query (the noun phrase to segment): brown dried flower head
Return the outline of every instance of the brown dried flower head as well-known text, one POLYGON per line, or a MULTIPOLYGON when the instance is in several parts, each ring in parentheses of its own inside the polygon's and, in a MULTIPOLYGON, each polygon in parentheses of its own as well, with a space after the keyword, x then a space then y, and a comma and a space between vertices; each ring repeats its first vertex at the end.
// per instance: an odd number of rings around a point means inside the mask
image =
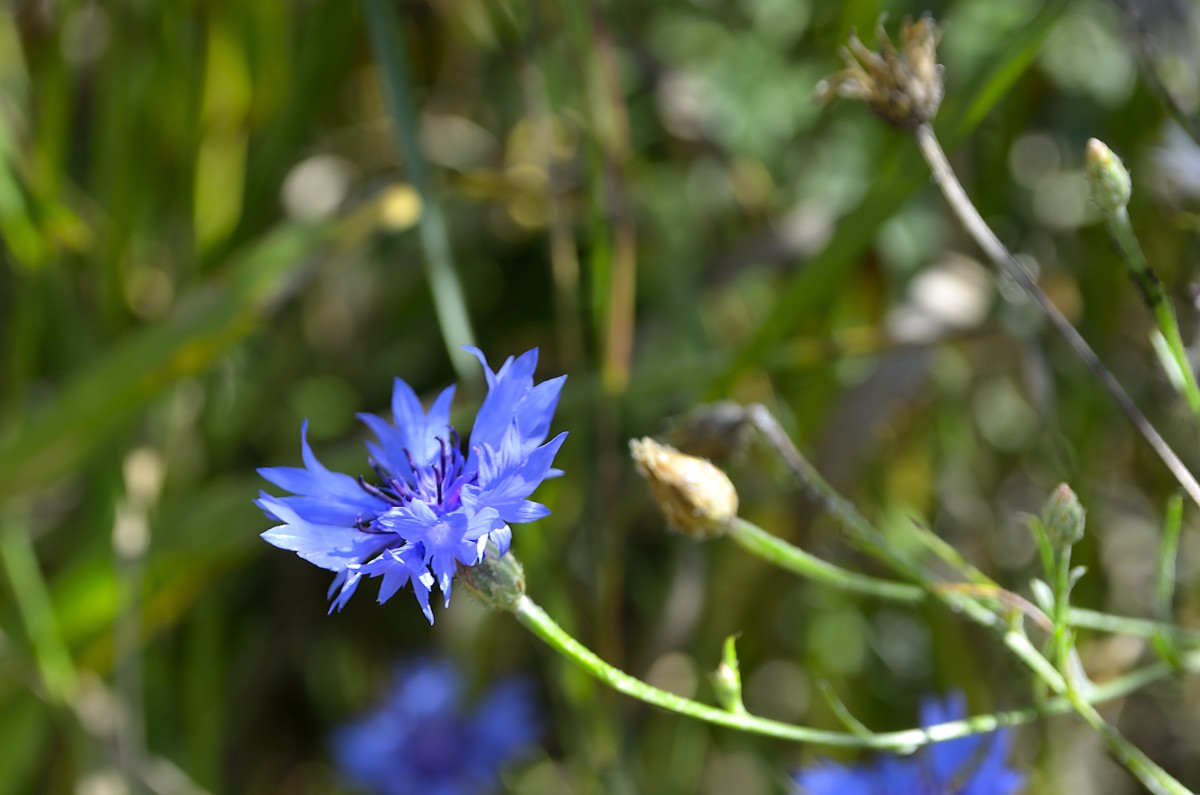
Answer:
POLYGON ((912 130, 934 118, 944 94, 942 68, 936 61, 936 49, 940 33, 933 19, 928 14, 914 23, 907 17, 901 25, 902 50, 897 51, 884 29, 882 16, 876 27, 880 53, 869 50, 853 33, 840 54, 847 68, 819 82, 816 90, 818 97, 827 102, 839 96, 866 101, 876 114, 892 124, 907 130, 912 130))
POLYGON ((647 438, 630 440, 630 451, 639 471, 645 478, 658 505, 670 523, 683 532, 700 537, 708 537, 722 533, 737 515, 738 495, 733 485, 724 472, 706 460, 685 454, 647 438))

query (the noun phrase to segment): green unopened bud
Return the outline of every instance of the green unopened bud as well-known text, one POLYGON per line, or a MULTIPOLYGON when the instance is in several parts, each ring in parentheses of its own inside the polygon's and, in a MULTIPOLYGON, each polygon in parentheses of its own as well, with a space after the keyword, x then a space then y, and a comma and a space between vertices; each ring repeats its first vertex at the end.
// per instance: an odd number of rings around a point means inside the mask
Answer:
POLYGON ((1097 139, 1093 138, 1087 142, 1086 157, 1086 172, 1092 199, 1104 212, 1111 212, 1125 208, 1130 200, 1132 187, 1130 175, 1120 159, 1103 143, 1097 139))
POLYGON ((482 603, 490 608, 513 611, 525 594, 525 580, 523 567, 511 552, 497 559, 495 546, 489 546, 486 556, 479 563, 469 566, 459 564, 458 575, 468 591, 482 603))
POLYGON ((658 505, 670 523, 683 532, 700 537, 708 537, 722 533, 737 515, 738 495, 732 483, 724 473, 705 459, 687 455, 647 438, 630 441, 630 451, 639 471, 645 478, 658 505))
POLYGON ((739 665, 736 653, 734 636, 728 636, 724 644, 722 661, 712 676, 713 687, 718 703, 727 711, 737 714, 745 714, 746 710, 742 700, 742 685, 739 665))
POLYGON ((1084 534, 1086 513, 1074 492, 1065 483, 1059 485, 1047 500, 1043 508, 1041 519, 1047 535, 1053 545, 1060 549, 1069 547, 1081 540, 1084 534))

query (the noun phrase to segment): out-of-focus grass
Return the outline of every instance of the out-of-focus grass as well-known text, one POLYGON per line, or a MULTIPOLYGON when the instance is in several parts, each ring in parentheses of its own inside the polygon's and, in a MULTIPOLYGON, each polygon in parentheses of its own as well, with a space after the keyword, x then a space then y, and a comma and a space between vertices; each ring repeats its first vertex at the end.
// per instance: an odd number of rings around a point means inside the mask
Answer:
MULTIPOLYGON (((397 153, 358 6, 332 0, 285 4, 221 1, 201 4, 15 3, 0 24, 0 502, 27 532, 54 608, 51 627, 80 677, 64 706, 45 690, 26 620, 10 587, 0 591, 0 792, 72 792, 137 772, 123 753, 131 747, 209 792, 330 792, 337 786, 324 745, 328 730, 370 700, 397 657, 438 649, 466 660, 480 680, 515 668, 536 672, 550 719, 544 755, 507 777, 512 792, 778 792, 809 750, 735 737, 642 709, 558 664, 508 619, 484 614, 460 593, 431 630, 403 594, 381 609, 365 589, 341 615, 325 617, 326 575, 256 539, 269 523, 253 508, 258 466, 297 462, 301 419, 327 465, 356 473, 363 467, 353 412, 383 409, 396 374, 427 395, 454 379, 425 279, 409 165, 397 153), (145 506, 146 548, 114 552, 115 517, 136 489, 125 472, 132 451, 149 451, 164 481, 145 506)), ((1018 591, 1032 575, 1033 551, 1016 518, 1067 479, 1090 508, 1091 532, 1078 554, 1091 570, 1078 593, 1088 606, 1149 615, 1156 597, 1132 561, 1153 558, 1157 520, 1171 486, 1103 396, 1023 307, 1002 303, 927 183, 911 143, 852 105, 819 109, 810 94, 850 27, 924 9, 876 2, 582 3, 397 4, 431 191, 443 209, 472 327, 492 361, 540 345, 543 375, 570 374, 556 427, 572 431, 559 463, 568 474, 539 492, 555 514, 515 534, 534 594, 565 626, 631 672, 703 698, 724 637, 738 632, 749 706, 779 718, 836 725, 812 693, 823 678, 873 727, 911 724, 917 694, 941 687, 965 687, 980 708, 1030 698, 1013 665, 950 615, 894 609, 791 581, 718 540, 702 547, 664 533, 625 457, 625 443, 707 396, 766 402, 834 482, 899 539, 915 516, 1018 591), (963 327, 918 335, 911 323, 982 301, 963 327)), ((1010 246, 1039 257, 1043 282, 1191 462, 1192 434, 1155 367, 1137 297, 1074 190, 1087 137, 1101 137, 1135 165, 1134 225, 1177 300, 1193 277, 1194 196, 1162 190, 1152 162, 1165 114, 1131 74, 1107 5, 967 0, 943 4, 948 93, 939 124, 970 190, 1010 246)), ((730 467, 748 517, 840 564, 867 568, 760 450, 730 467)), ((1188 707, 1145 698, 1126 732, 1144 745, 1164 739, 1155 716, 1170 708, 1186 737, 1188 707)), ((1185 527, 1177 610, 1195 612, 1194 582, 1185 527)), ((1063 758, 1028 742, 1023 758, 1054 783, 1063 758)), ((1084 647, 1096 669, 1120 666, 1119 651, 1099 643, 1084 647)), ((1195 786, 1197 761, 1182 752, 1162 761, 1195 786)), ((468 418, 477 392, 460 395, 459 417, 468 418)))

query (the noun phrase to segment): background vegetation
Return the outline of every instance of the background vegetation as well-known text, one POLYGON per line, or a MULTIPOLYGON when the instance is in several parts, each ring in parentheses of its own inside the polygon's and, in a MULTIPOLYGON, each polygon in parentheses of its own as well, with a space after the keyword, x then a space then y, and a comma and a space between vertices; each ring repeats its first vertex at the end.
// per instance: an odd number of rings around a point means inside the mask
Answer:
MULTIPOLYGON (((384 410, 397 374, 427 396, 458 378, 460 428, 483 393, 477 372, 459 378, 446 343, 472 333, 437 320, 420 224, 443 218, 474 338, 494 362, 539 345, 542 377, 570 375, 554 429, 571 431, 558 463, 567 474, 538 492, 555 513, 514 535, 535 599, 604 658, 659 685, 706 699, 723 637, 738 632, 748 707, 770 717, 836 727, 814 686, 823 679, 873 728, 912 726, 921 694, 962 688, 976 711, 1030 703, 1029 680, 991 637, 940 609, 902 610, 797 581, 717 539, 702 545, 667 532, 627 458, 626 440, 707 399, 765 402, 833 484, 901 543, 913 522, 927 524, 1008 587, 1027 594, 1036 554, 1021 517, 1067 480, 1090 510, 1079 603, 1131 616, 1153 615, 1156 538, 1173 482, 1084 369, 956 228, 909 139, 848 102, 823 110, 811 96, 851 29, 930 9, 942 24, 947 93, 937 126, 968 189, 1009 247, 1037 258, 1041 282, 1190 464, 1198 463, 1195 431, 1147 343, 1152 323, 1087 200, 1083 143, 1095 135, 1124 157, 1134 176, 1133 222, 1192 339, 1200 152, 1175 131, 1139 72, 1135 35, 1115 5, 1099 0, 963 0, 943 3, 726 0, 399 3, 393 45, 408 75, 378 70, 361 5, 343 2, 9 2, 0 18, 0 544, 7 587, 0 591, 0 792, 333 792, 340 786, 328 757, 327 732, 373 702, 396 660, 431 651, 459 658, 479 684, 513 670, 535 675, 549 725, 542 751, 505 779, 512 793, 784 793, 788 772, 824 752, 712 729, 620 698, 567 667, 506 616, 489 614, 460 592, 432 629, 404 594, 380 609, 369 586, 339 615, 325 617, 328 574, 262 542, 256 466, 298 463, 300 421, 328 466, 359 473, 364 434, 353 413, 384 410), (389 113, 381 77, 407 88, 415 115, 389 113), (427 173, 399 154, 394 131, 420 139, 427 173)), ((763 449, 729 465, 747 518, 840 564, 873 572, 763 449)), ((1187 785, 1200 787, 1196 683, 1182 678, 1108 708, 1109 719, 1187 785)), ((1078 721, 1062 717, 1022 730, 1017 759, 1036 777, 1029 791, 1138 792, 1078 721)), ((1156 44, 1157 64, 1185 100, 1198 90, 1189 3, 1131 2, 1156 44)), ((1148 654, 1141 641, 1083 638, 1088 673, 1102 681, 1148 654)), ((1194 508, 1186 514, 1176 612, 1185 625, 1200 612, 1194 508)))

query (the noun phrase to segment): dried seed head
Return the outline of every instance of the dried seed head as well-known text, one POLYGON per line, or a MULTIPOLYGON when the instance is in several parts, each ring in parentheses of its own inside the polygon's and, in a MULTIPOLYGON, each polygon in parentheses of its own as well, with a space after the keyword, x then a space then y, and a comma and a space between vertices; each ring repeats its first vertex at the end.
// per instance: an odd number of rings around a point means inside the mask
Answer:
POLYGON ((884 29, 882 16, 875 29, 881 52, 870 51, 853 33, 840 54, 847 68, 821 81, 816 88, 818 97, 827 102, 839 96, 866 101, 877 115, 894 125, 910 131, 934 118, 944 94, 942 68, 936 61, 936 47, 941 34, 932 18, 926 15, 914 23, 906 17, 901 26, 902 49, 897 51, 884 29))
POLYGON ((681 453, 669 446, 661 445, 649 438, 630 440, 630 451, 639 471, 646 479, 657 503, 670 523, 681 531, 699 537, 708 537, 722 533, 737 515, 738 494, 726 474, 706 460, 681 453))

